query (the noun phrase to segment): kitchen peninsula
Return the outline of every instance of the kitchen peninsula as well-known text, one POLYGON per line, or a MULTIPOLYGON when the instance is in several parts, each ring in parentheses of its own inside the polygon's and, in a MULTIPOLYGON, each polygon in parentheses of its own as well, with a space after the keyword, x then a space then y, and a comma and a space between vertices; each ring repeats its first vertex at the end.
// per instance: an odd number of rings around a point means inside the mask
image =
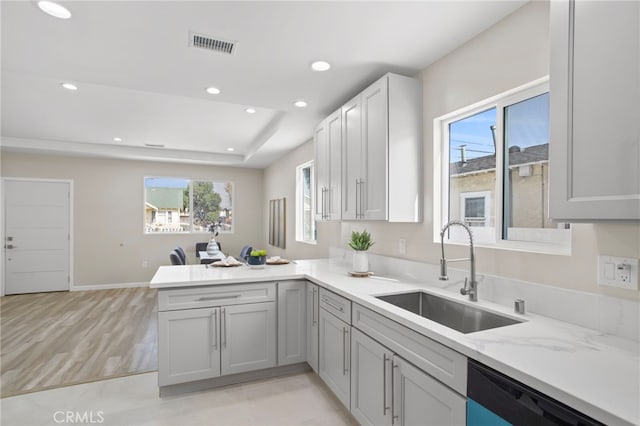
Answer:
MULTIPOLYGON (((387 336, 365 319, 374 317, 378 324, 388 324, 387 330, 403 329, 405 334, 424 340, 426 351, 446 359, 447 368, 437 368, 430 359, 421 367, 419 358, 411 363, 423 369, 431 381, 433 375, 444 392, 452 397, 448 418, 460 419, 459 404, 466 402, 466 359, 473 359, 518 381, 602 423, 620 425, 637 425, 640 421, 640 358, 637 342, 531 313, 523 315, 513 314, 513 308, 485 301, 481 283, 478 303, 472 303, 437 282, 437 267, 425 264, 424 269, 434 272, 421 281, 390 275, 367 278, 352 278, 343 264, 322 259, 297 261, 288 265, 267 266, 263 269, 252 269, 246 266, 231 268, 214 268, 203 265, 165 266, 159 268, 150 285, 159 290, 160 363, 159 378, 161 390, 191 390, 185 383, 193 380, 206 388, 231 383, 222 379, 227 374, 239 381, 251 380, 249 370, 285 373, 308 368, 306 361, 317 371, 314 351, 322 356, 322 335, 318 346, 309 345, 313 335, 309 330, 320 319, 335 307, 335 313, 326 317, 340 326, 342 351, 340 360, 326 359, 326 368, 336 361, 346 378, 348 391, 342 398, 336 389, 335 377, 319 368, 321 377, 358 420, 359 396, 353 393, 357 388, 357 336, 373 341, 368 335, 386 344, 387 336), (430 293, 522 321, 517 324, 464 334, 385 302, 374 296, 417 291, 430 293), (211 366, 210 371, 163 382, 161 377, 170 377, 163 370, 180 361, 180 349, 165 347, 168 339, 178 338, 181 346, 193 343, 212 353, 224 346, 232 344, 233 316, 228 312, 246 305, 253 321, 237 320, 234 325, 245 327, 252 323, 257 327, 254 333, 244 330, 259 350, 252 348, 251 353, 259 355, 257 359, 239 359, 246 354, 236 352, 227 363, 230 368, 226 374, 215 356, 203 362, 211 366), (180 312, 201 320, 166 335, 167 316, 180 316, 180 312), (281 324, 285 312, 305 321, 292 333, 281 324), (195 336, 193 324, 203 324, 201 336, 195 336), (295 347, 297 351, 290 359, 281 355, 295 347), (283 329, 294 344, 282 341, 283 329), (280 297, 291 292, 293 297, 288 299, 280 297), (242 365, 249 365, 248 369, 235 368, 242 365)), ((395 351, 406 358, 414 355, 402 353, 403 346, 395 351)), ((247 342, 240 342, 239 350, 247 350, 247 342)), ((332 329, 327 326, 325 335, 329 336, 332 329)))

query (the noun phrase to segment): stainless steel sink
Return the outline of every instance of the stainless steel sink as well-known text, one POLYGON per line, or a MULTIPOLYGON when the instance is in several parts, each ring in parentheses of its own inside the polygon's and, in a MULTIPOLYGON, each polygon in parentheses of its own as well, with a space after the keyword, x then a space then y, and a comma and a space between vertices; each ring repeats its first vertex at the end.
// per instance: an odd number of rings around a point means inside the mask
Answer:
POLYGON ((376 298, 463 333, 469 333, 506 326, 521 323, 521 321, 483 310, 461 303, 423 292, 413 292, 380 296, 376 296, 376 298))

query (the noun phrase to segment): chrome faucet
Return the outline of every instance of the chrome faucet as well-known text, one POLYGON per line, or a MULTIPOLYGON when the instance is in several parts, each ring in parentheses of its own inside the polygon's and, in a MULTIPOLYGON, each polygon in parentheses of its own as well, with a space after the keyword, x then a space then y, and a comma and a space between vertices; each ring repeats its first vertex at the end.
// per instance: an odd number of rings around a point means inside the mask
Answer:
POLYGON ((440 233, 441 239, 441 244, 442 256, 440 262, 440 280, 448 280, 447 271, 447 262, 465 261, 469 259, 470 265, 470 274, 469 281, 465 276, 465 282, 464 287, 459 290, 462 295, 468 295, 470 301, 477 301, 477 286, 475 262, 475 256, 472 231, 467 225, 459 221, 453 220, 444 225, 440 233), (467 258, 452 259, 448 260, 445 258, 444 245, 444 239, 445 231, 453 225, 458 225, 464 228, 469 233, 470 256, 467 258))

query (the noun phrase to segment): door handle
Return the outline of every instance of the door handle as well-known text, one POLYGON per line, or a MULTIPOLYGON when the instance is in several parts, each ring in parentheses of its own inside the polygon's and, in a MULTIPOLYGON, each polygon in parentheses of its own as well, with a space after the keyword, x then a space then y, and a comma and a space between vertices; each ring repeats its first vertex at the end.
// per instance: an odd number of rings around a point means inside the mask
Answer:
POLYGON ((364 219, 365 213, 364 215, 365 207, 364 209, 365 205, 364 203, 365 199, 364 193, 365 185, 365 181, 362 179, 360 179, 360 218, 364 219))
POLYGON ((317 289, 314 287, 312 290, 312 325, 315 326, 317 325, 316 312, 316 297, 317 289))
POLYGON ((347 375, 349 371, 347 364, 348 364, 347 359, 347 343, 346 341, 348 337, 348 330, 345 326, 343 329, 343 375, 347 375))
POLYGON ((239 298, 241 296, 239 295, 229 295, 227 296, 213 296, 201 297, 196 301, 211 301, 229 299, 239 298))
POLYGON ((386 413, 389 408, 387 405, 387 362, 389 359, 386 353, 383 353, 383 416, 386 416, 386 413))
POLYGON ((226 312, 225 308, 222 308, 221 313, 222 334, 223 338, 223 342, 222 344, 225 349, 227 345, 227 338, 226 323, 227 325, 226 316, 226 312))
POLYGON ((392 365, 391 372, 392 391, 391 396, 391 408, 392 424, 395 424, 395 419, 399 418, 399 416, 395 414, 395 373, 394 373, 396 368, 398 368, 398 364, 395 363, 392 358, 391 363, 391 367, 392 365))
POLYGON ((216 350, 218 349, 218 342, 217 344, 218 336, 217 327, 218 323, 217 316, 217 309, 214 309, 211 314, 213 321, 213 334, 213 349, 216 350))

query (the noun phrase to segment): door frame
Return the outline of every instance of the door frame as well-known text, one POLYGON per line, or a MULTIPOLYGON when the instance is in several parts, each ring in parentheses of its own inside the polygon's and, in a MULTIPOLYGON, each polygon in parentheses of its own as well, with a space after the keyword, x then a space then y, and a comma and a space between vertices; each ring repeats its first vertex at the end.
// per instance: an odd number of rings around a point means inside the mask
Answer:
POLYGON ((68 292, 74 288, 74 226, 73 209, 74 203, 74 181, 70 179, 36 178, 26 177, 2 177, 1 187, 2 189, 2 195, 0 198, 0 232, 2 236, 2 244, 0 244, 0 254, 2 258, 3 271, 0 275, 0 297, 5 296, 6 251, 5 248, 6 225, 5 198, 6 197, 5 182, 10 181, 14 181, 18 182, 22 181, 31 182, 56 183, 66 183, 69 187, 69 201, 68 199, 69 215, 69 285, 68 292))

